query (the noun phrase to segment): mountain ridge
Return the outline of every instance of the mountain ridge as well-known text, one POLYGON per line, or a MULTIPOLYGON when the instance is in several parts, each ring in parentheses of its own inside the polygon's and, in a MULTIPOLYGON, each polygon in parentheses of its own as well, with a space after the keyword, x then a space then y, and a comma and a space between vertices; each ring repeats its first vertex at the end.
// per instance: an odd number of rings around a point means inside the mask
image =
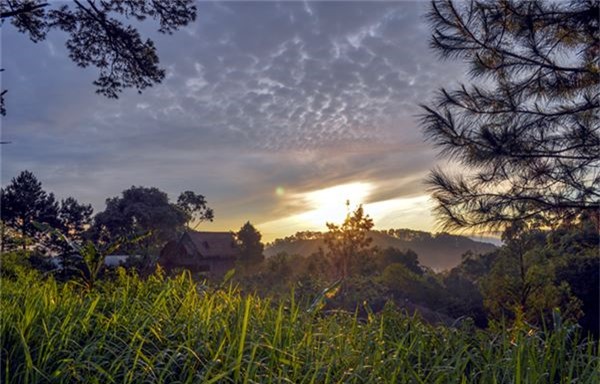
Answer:
MULTIPOLYGON (((391 229, 370 231, 369 235, 373 240, 371 245, 383 249, 391 247, 403 250, 411 249, 418 254, 418 258, 421 265, 437 270, 445 270, 450 269, 460 264, 463 254, 469 251, 477 254, 490 252, 498 248, 493 244, 474 240, 466 236, 446 234, 446 233, 432 234, 428 232, 405 229, 391 229)), ((268 257, 284 252, 291 255, 296 254, 304 256, 308 256, 316 252, 321 248, 326 251, 327 247, 323 239, 324 232, 299 232, 283 239, 277 239, 265 247, 264 255, 268 257)))

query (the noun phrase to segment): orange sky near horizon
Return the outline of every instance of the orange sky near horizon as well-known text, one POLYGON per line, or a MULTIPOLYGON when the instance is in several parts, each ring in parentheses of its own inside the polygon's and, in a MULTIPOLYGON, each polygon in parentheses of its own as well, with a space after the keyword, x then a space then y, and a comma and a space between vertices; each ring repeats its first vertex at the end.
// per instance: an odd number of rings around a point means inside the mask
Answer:
MULTIPOLYGON (((427 231, 432 231, 435 226, 435 219, 431 213, 433 203, 428 195, 424 194, 407 197, 379 200, 372 200, 373 196, 377 190, 377 185, 371 182, 358 181, 305 192, 288 191, 282 186, 275 187, 273 194, 278 200, 278 206, 287 207, 288 211, 278 215, 261 217, 257 215, 257 219, 250 220, 262 234, 264 242, 270 242, 276 239, 291 235, 299 231, 327 231, 326 222, 341 223, 349 210, 345 202, 349 201, 349 209, 353 210, 362 204, 366 214, 372 218, 377 229, 404 228, 427 231)), ((237 230, 244 222, 236 223, 231 220, 221 220, 214 223, 201 223, 197 229, 214 231, 219 230, 237 230)))

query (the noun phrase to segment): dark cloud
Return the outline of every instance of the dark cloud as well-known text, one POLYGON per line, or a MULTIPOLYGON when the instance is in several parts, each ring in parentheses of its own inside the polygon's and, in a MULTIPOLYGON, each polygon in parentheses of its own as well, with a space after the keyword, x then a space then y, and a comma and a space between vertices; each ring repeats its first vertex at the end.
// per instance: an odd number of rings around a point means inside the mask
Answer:
POLYGON ((2 181, 4 185, 23 168, 33 170, 47 187, 62 196, 73 195, 102 209, 104 199, 132 185, 153 185, 174 194, 190 188, 206 195, 225 225, 239 219, 264 220, 282 208, 272 191, 278 184, 299 192, 365 179, 381 187, 369 198, 375 201, 407 196, 424 191, 420 180, 435 163, 434 151, 422 143, 421 133, 416 124, 417 104, 425 101, 442 85, 462 79, 462 67, 439 61, 427 47, 429 32, 422 16, 426 5, 420 2, 298 2, 216 3, 200 2, 197 23, 168 37, 157 34, 144 24, 141 31, 155 40, 168 75, 164 83, 139 94, 128 90, 117 102, 95 95, 91 83, 97 74, 91 69, 78 69, 66 56, 62 34, 52 33, 46 41, 35 45, 9 26, 3 26, 2 46, 4 74, 2 86, 8 89, 8 116, 3 119, 3 139, 14 143, 2 147, 2 181))

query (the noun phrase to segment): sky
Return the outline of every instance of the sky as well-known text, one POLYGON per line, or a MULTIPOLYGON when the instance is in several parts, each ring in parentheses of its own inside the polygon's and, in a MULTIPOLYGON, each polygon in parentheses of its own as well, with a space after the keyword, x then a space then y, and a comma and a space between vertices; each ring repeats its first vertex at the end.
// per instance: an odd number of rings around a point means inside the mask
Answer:
POLYGON ((2 119, 2 139, 12 143, 0 146, 2 186, 24 169, 34 172, 45 188, 60 198, 71 196, 93 205, 96 213, 105 209, 105 198, 117 196, 132 185, 160 188, 174 201, 181 191, 190 190, 203 195, 215 212, 214 223, 200 223, 198 230, 238 230, 247 220, 254 224, 268 241, 303 230, 326 230, 325 223, 343 221, 348 199, 352 208, 361 203, 378 228, 407 228, 431 231, 437 230, 424 180, 431 169, 447 162, 425 141, 418 123, 419 104, 431 102, 437 90, 465 82, 466 68, 459 62, 440 60, 429 47, 430 30, 424 18, 428 2, 199 2, 197 21, 171 35, 160 35, 151 20, 139 26, 142 35, 155 41, 166 80, 140 94, 127 89, 117 101, 96 95, 92 83, 98 74, 94 68, 78 68, 68 57, 62 32, 51 32, 45 41, 35 44, 7 24, 2 27, 2 89, 7 89, 7 116, 2 119))

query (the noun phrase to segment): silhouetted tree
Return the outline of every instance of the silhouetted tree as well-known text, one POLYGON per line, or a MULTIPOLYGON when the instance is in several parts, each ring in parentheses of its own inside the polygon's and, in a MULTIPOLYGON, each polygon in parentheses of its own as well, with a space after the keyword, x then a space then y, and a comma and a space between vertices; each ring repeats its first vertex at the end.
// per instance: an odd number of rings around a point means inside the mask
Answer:
MULTIPOLYGON (((0 15, 2 22, 9 20, 20 32, 28 34, 32 42, 39 42, 45 39, 48 32, 55 29, 61 30, 69 35, 66 44, 71 59, 80 67, 94 66, 101 70, 98 79, 94 81, 98 93, 111 98, 117 98, 119 93, 126 87, 133 87, 140 91, 163 80, 166 72, 158 66, 159 61, 154 44, 150 39, 144 41, 135 27, 122 23, 126 19, 134 19, 139 22, 151 17, 159 22, 158 32, 169 34, 195 20, 196 10, 195 0, 150 0, 146 1, 132 0, 74 0, 54 6, 49 1, 39 0, 1 0, 0 5, 0 15)), ((4 114, 4 94, 3 90, 0 111, 4 114)))
POLYGON ((133 186, 122 192, 122 196, 106 199, 106 209, 95 216, 93 232, 96 239, 106 242, 113 242, 120 238, 133 237, 151 233, 137 244, 141 245, 141 250, 147 257, 150 252, 161 246, 169 240, 174 238, 179 230, 181 230, 188 220, 187 214, 175 204, 170 203, 167 194, 156 188, 137 187, 133 186))
POLYGON ((250 266, 258 264, 264 260, 264 254, 263 256, 264 246, 261 241, 262 235, 248 220, 235 235, 240 249, 240 260, 245 266, 250 266))
POLYGON ((63 277, 71 276, 74 268, 81 263, 81 256, 74 247, 73 244, 82 244, 86 233, 92 221, 93 207, 89 204, 80 204, 73 196, 66 199, 61 200, 60 207, 58 214, 58 226, 52 230, 48 230, 43 241, 45 248, 50 250, 59 257, 61 264, 61 273, 63 277))
POLYGON ((481 82, 453 90, 442 89, 436 102, 426 107, 422 120, 426 136, 441 149, 441 153, 461 163, 470 172, 462 175, 454 175, 438 169, 433 171, 429 180, 437 206, 436 210, 445 227, 480 228, 503 227, 517 220, 541 217, 555 223, 576 217, 585 212, 598 216, 600 208, 600 116, 597 111, 600 104, 599 29, 599 0, 563 2, 520 0, 486 1, 464 1, 441 0, 432 2, 428 17, 433 30, 431 46, 444 58, 458 58, 470 63, 470 75, 481 82))
POLYGON ((58 218, 60 222, 60 228, 71 240, 80 240, 84 232, 91 223, 93 210, 92 206, 89 204, 80 204, 74 197, 68 197, 67 199, 61 200, 60 209, 58 213, 58 218))
MULTIPOLYGON (((20 234, 22 242, 22 249, 26 251, 27 245, 27 239, 36 235, 39 231, 35 225, 35 222, 47 223, 52 226, 59 226, 58 215, 59 207, 52 193, 48 193, 43 190, 41 182, 37 180, 33 173, 29 171, 23 171, 17 177, 13 178, 10 184, 1 192, 1 216, 2 222, 16 231, 20 234)), ((2 243, 4 247, 4 238, 2 243)))
POLYGON ((214 213, 212 209, 208 207, 204 196, 197 194, 192 191, 185 191, 180 194, 177 201, 177 205, 188 215, 188 219, 185 225, 189 226, 192 221, 197 221, 197 226, 200 222, 207 221, 212 221, 214 217, 214 213))
POLYGON ((366 250, 373 240, 368 236, 368 231, 374 226, 373 221, 369 216, 365 214, 361 204, 354 212, 348 214, 342 224, 327 223, 328 232, 324 236, 325 243, 329 249, 329 254, 333 260, 333 262, 337 269, 339 278, 344 279, 348 277, 350 264, 351 259, 357 256, 359 252, 366 250))

